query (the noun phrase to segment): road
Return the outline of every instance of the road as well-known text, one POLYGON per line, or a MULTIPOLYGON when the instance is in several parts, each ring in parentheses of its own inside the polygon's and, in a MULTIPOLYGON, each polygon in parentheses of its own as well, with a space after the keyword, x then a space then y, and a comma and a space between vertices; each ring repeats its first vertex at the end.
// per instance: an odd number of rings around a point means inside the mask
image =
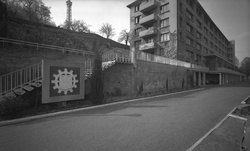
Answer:
POLYGON ((250 83, 245 83, 223 86, 211 87, 207 87, 201 90, 179 94, 154 98, 133 102, 93 109, 56 116, 32 121, 18 124, 0 127, 0 151, 16 150, 30 151, 56 151, 54 150, 67 151, 129 151, 179 151, 186 150, 190 147, 219 122, 235 107, 239 105, 246 97, 250 95, 250 83))

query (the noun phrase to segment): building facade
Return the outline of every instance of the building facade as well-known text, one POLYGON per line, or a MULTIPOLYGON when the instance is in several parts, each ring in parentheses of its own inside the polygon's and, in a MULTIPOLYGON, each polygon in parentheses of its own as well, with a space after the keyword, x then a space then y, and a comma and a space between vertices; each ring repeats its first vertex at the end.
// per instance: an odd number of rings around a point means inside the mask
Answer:
POLYGON ((207 72, 208 78, 210 74, 218 74, 219 79, 219 73, 223 73, 226 70, 228 74, 234 74, 238 72, 238 68, 235 64, 235 41, 229 41, 209 16, 201 5, 197 0, 137 0, 127 6, 130 10, 130 28, 132 35, 130 46, 136 50, 134 51, 140 51, 169 58, 187 62, 204 67, 208 67, 211 72, 207 72))

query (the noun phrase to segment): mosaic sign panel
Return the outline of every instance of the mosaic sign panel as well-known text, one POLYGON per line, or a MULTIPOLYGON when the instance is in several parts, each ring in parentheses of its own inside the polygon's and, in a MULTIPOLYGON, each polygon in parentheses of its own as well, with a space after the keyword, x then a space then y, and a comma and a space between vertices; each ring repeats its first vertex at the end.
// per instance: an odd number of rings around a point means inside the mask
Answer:
POLYGON ((79 99, 83 99, 84 97, 84 64, 56 61, 44 60, 43 63, 43 76, 42 97, 42 103, 47 103, 58 102, 74 100, 79 99))

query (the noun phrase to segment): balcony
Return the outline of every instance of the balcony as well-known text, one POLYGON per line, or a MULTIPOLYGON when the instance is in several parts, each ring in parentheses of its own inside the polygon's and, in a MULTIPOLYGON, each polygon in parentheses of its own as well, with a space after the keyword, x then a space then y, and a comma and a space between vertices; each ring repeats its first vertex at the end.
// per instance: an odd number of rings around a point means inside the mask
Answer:
POLYGON ((139 46, 139 50, 143 51, 148 50, 154 49, 155 47, 155 43, 153 42, 149 42, 151 43, 146 43, 139 46))
POLYGON ((153 14, 151 14, 142 18, 141 17, 140 24, 143 25, 144 25, 152 23, 156 21, 157 19, 157 14, 156 16, 153 12, 153 14))
POLYGON ((162 13, 164 14, 159 14, 160 19, 165 19, 170 17, 170 13, 162 13))
POLYGON ((140 32, 139 34, 140 38, 145 38, 151 36, 156 35, 157 32, 155 28, 153 27, 151 27, 146 30, 140 32))
POLYGON ((139 10, 143 13, 144 13, 151 10, 156 8, 158 4, 159 3, 155 0, 151 0, 148 2, 142 3, 140 7, 142 7, 140 9, 142 10, 139 10))

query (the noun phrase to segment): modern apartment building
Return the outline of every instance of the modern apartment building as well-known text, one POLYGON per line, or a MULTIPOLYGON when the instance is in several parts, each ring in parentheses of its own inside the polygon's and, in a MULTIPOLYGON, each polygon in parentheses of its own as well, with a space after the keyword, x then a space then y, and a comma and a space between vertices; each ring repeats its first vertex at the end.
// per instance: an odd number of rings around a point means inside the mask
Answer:
POLYGON ((197 0, 137 0, 127 6, 130 10, 130 29, 133 33, 132 41, 129 45, 137 51, 140 51, 149 53, 187 62, 201 66, 208 67, 211 73, 215 74, 215 71, 221 72, 218 70, 226 68, 227 71, 232 70, 238 70, 235 64, 235 41, 229 41, 209 16, 201 5, 197 0))

